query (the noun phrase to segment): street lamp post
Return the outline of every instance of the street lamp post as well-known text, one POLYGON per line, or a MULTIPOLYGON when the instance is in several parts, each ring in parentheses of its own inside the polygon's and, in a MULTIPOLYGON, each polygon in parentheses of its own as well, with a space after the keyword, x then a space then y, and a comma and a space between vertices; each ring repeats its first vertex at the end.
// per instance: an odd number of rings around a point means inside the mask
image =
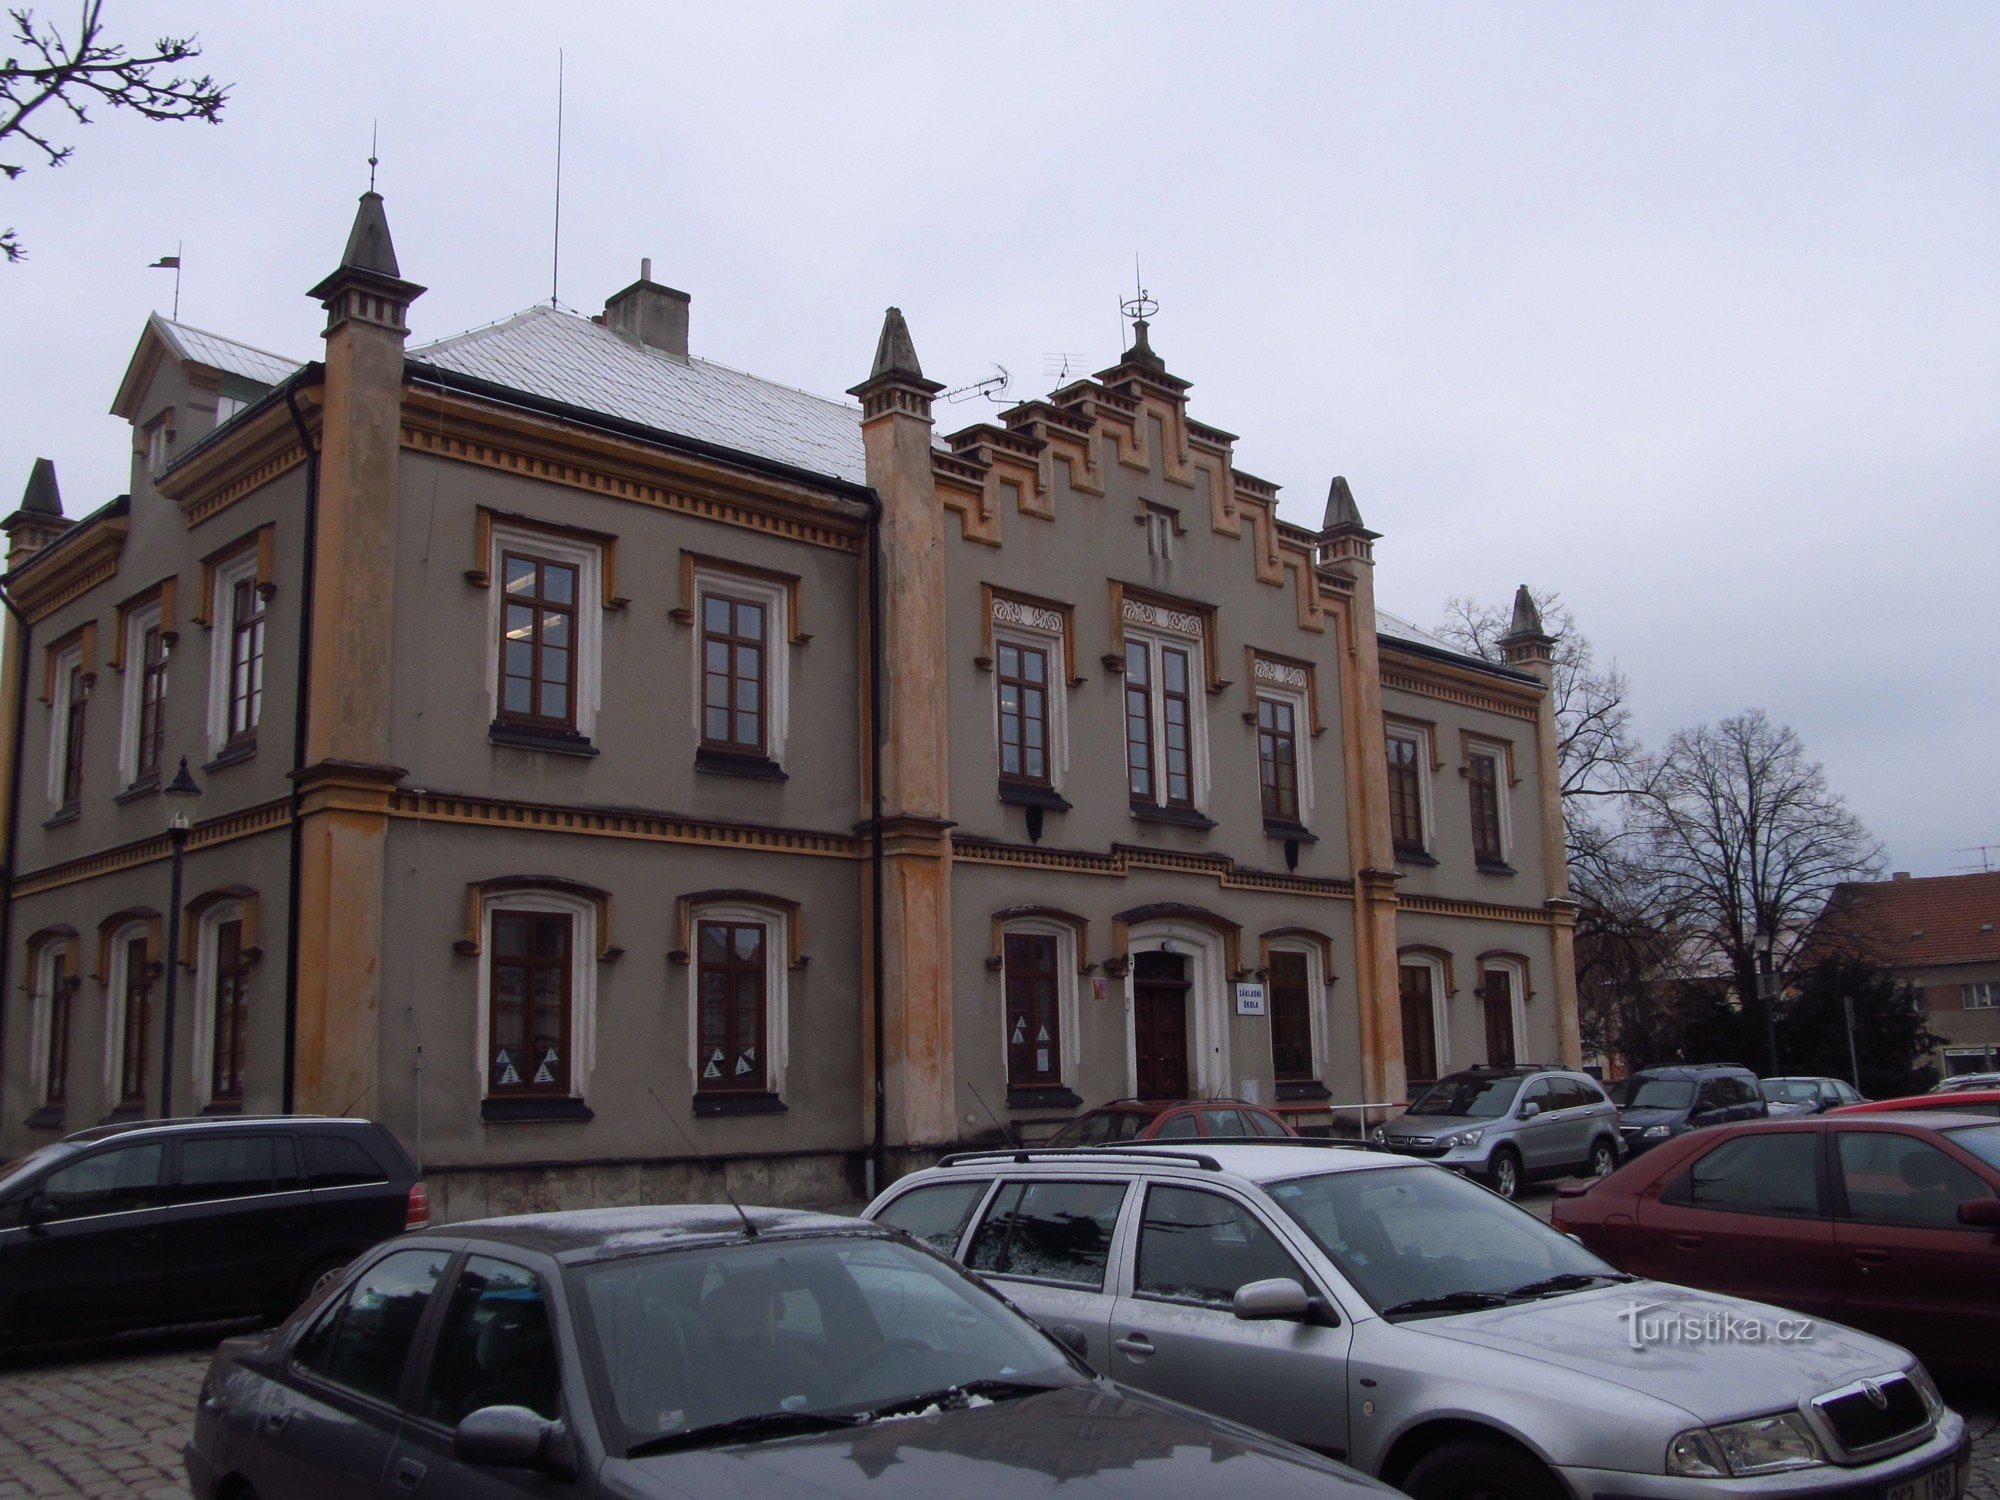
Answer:
POLYGON ((1755 939, 1755 948, 1758 970, 1758 988, 1765 1021, 1769 1076, 1777 1076, 1779 1069, 1775 1024, 1775 1012, 1778 990, 1772 955, 1773 937, 1768 931, 1759 931, 1755 939))
POLYGON ((202 790, 190 775, 186 758, 182 756, 175 779, 162 790, 165 796, 175 799, 168 831, 171 848, 170 898, 163 1025, 161 1104, 162 1118, 172 1118, 175 1026, 182 904, 183 858, 192 827, 187 808, 202 790))

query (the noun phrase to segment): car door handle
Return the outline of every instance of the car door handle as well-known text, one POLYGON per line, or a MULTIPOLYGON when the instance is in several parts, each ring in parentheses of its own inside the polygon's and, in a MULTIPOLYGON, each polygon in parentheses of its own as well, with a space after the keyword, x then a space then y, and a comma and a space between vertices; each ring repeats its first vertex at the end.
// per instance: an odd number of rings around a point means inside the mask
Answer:
POLYGON ((1886 1265, 1890 1258, 1886 1251, 1870 1249, 1858 1249, 1853 1253, 1863 1275, 1872 1267, 1886 1265))
POLYGON ((1144 1358, 1156 1353, 1156 1346, 1143 1334, 1136 1333, 1115 1341, 1115 1347, 1121 1351, 1136 1358, 1144 1358))
POLYGON ((1673 1244, 1678 1248, 1692 1250, 1701 1248, 1705 1242, 1704 1237, 1698 1234, 1686 1233, 1675 1233, 1672 1238, 1673 1244))
POLYGON ((292 1414, 290 1408, 267 1414, 264 1419, 263 1424, 264 1430, 268 1433, 275 1434, 282 1431, 291 1418, 292 1414))
POLYGON ((409 1458, 404 1458, 398 1464, 395 1471, 394 1481, 398 1489, 408 1492, 414 1492, 419 1489, 427 1472, 425 1465, 409 1458))

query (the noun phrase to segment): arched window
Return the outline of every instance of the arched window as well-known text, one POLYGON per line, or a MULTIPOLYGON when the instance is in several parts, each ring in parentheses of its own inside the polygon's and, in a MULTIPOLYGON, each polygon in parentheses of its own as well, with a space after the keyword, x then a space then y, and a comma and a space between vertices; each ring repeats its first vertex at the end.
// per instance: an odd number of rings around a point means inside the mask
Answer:
POLYGON ((160 966, 152 956, 151 921, 138 917, 106 931, 106 1039, 105 1072, 106 1096, 118 1111, 145 1110, 150 1057, 153 993, 160 966))
POLYGON ((1449 955, 1437 950, 1405 947, 1399 954, 1399 985, 1406 1087, 1412 1091, 1439 1078, 1450 1067, 1450 1044, 1447 1001, 1451 992, 1449 955))
POLYGON ((1078 1036, 1079 921, 1051 911, 998 916, 1001 983, 1002 1054, 1010 1103, 1018 1107, 1070 1101, 1074 1095, 1067 1082, 1076 1076, 1078 1036))
POLYGON ((608 897, 592 888, 569 882, 536 883, 526 879, 510 879, 474 886, 478 938, 459 947, 478 956, 477 1059, 486 1118, 582 1100, 593 1058, 598 961, 614 954, 600 947, 608 897))
POLYGON ((1327 1097, 1322 1081, 1326 1075, 1327 994, 1333 977, 1331 945, 1323 935, 1304 929, 1282 929, 1262 935, 1268 1020, 1272 1046, 1273 1076, 1278 1099, 1327 1097))
POLYGON ((780 1110, 788 1059, 789 977, 805 961, 796 953, 798 909, 794 903, 744 892, 720 892, 681 898, 689 979, 689 1039, 696 1114, 750 1113, 780 1110))
POLYGON ((59 1122, 66 1106, 74 995, 80 985, 74 932, 50 930, 31 939, 29 967, 32 987, 30 1034, 30 1073, 32 1093, 46 1122, 59 1122))
POLYGON ((1519 955, 1490 953, 1480 955, 1480 1005, 1487 1063, 1492 1066, 1510 1066, 1528 1059, 1526 1030, 1527 966, 1519 955))
POLYGON ((184 949, 193 961, 193 1038, 189 1063, 195 1097, 223 1110, 242 1106, 248 1069, 248 1047, 253 1021, 253 968, 261 954, 257 944, 257 895, 245 889, 235 888, 198 897, 187 905, 184 949))

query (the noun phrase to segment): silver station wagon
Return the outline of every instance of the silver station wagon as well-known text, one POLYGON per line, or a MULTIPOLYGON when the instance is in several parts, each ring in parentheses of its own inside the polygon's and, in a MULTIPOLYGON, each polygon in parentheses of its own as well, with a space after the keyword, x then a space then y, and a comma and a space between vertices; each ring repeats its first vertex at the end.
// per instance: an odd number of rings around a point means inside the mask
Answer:
POLYGON ((1838 1495, 1876 1500, 1958 1500, 1970 1467, 1966 1427, 1908 1352, 1870 1336, 1765 1306, 1624 1275, 1523 1210, 1443 1167, 1356 1148, 1290 1143, 961 1154, 893 1184, 865 1212, 954 1256, 1112 1379, 1243 1421, 1350 1463, 1422 1500, 1707 1500, 1838 1495))

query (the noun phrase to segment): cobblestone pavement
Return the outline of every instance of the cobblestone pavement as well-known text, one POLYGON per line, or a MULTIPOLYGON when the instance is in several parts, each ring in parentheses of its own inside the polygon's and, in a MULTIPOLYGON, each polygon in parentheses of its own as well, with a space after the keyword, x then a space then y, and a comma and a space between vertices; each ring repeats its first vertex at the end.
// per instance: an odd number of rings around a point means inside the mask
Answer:
MULTIPOLYGON (((211 1329, 0 1364, 0 1500, 23 1500, 27 1497, 137 1497, 141 1500, 188 1500, 180 1454, 203 1373, 219 1331, 211 1329)), ((1947 1400, 1967 1416, 1974 1433, 1974 1470, 1966 1500, 2000 1500, 2000 1387, 1947 1386, 1947 1400)))

